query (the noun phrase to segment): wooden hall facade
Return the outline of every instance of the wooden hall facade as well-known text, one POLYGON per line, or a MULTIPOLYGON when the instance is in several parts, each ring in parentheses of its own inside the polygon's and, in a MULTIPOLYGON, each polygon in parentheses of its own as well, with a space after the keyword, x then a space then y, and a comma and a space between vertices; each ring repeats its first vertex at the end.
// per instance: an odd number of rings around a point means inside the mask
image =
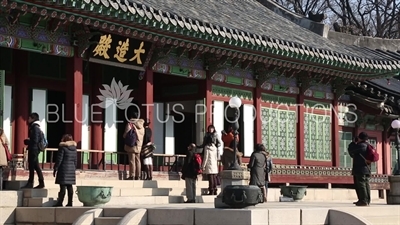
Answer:
MULTIPOLYGON (((12 151, 21 155, 24 147, 22 141, 27 135, 26 116, 32 111, 40 112, 43 126, 52 145, 57 145, 60 134, 71 133, 82 148, 109 151, 121 151, 121 128, 124 123, 111 123, 123 115, 98 107, 102 99, 97 97, 113 84, 126 90, 134 90, 129 94, 140 107, 142 117, 151 118, 158 153, 175 154, 183 148, 179 144, 183 141, 201 140, 205 128, 213 123, 219 132, 226 127, 225 109, 230 97, 237 96, 242 99, 241 118, 241 151, 249 157, 255 143, 264 143, 273 155, 275 166, 273 183, 329 183, 346 184, 352 182, 348 162, 344 150, 349 139, 347 134, 361 131, 362 117, 359 105, 343 95, 352 83, 395 76, 400 70, 400 61, 392 53, 351 46, 332 41, 304 29, 276 14, 255 0, 226 2, 220 1, 184 1, 151 0, 141 1, 97 0, 71 0, 61 1, 39 0, 22 1, 18 0, 1 1, 0 38, 0 64, 2 87, 4 93, 2 125, 12 140, 12 151), (167 103, 189 102, 184 115, 192 115, 196 104, 204 104, 206 108, 200 117, 186 124, 184 128, 196 131, 190 137, 172 120, 167 120, 166 116, 178 117, 177 113, 167 109, 167 103), (181 142, 173 141, 179 135, 181 142), (162 117, 164 121, 156 122, 162 117)), ((383 157, 376 167, 373 183, 380 187, 386 183, 388 171, 384 165, 390 158, 385 152, 381 139, 377 138, 376 145, 383 157)), ((91 155, 81 155, 86 163, 98 165, 101 160, 118 162, 118 157, 105 159, 95 153, 91 155)), ((377 135, 382 138, 382 130, 373 130, 377 135)))

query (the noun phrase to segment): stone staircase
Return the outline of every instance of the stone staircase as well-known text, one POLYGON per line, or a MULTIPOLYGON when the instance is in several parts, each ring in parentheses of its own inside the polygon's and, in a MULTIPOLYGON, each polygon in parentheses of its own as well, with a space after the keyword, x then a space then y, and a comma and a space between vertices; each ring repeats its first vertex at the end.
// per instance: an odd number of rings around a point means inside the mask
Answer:
MULTIPOLYGON (((184 181, 170 181, 166 180, 156 181, 124 181, 116 180, 110 181, 88 180, 82 180, 77 183, 83 186, 113 186, 112 196, 110 201, 107 205, 115 206, 128 205, 159 204, 181 203, 185 201, 185 185, 184 181)), ((46 183, 46 189, 25 189, 23 190, 19 189, 26 184, 26 181, 8 181, 6 184, 6 189, 10 190, 22 190, 23 196, 22 207, 49 207, 55 204, 58 195, 59 189, 58 185, 46 183)), ((196 192, 198 196, 196 200, 199 203, 212 203, 215 196, 206 195, 208 183, 207 181, 199 181, 197 185, 198 187, 196 192)), ((82 203, 78 200, 78 196, 74 193, 73 206, 82 206, 82 203)), ((64 205, 67 203, 67 196, 65 196, 64 205)))

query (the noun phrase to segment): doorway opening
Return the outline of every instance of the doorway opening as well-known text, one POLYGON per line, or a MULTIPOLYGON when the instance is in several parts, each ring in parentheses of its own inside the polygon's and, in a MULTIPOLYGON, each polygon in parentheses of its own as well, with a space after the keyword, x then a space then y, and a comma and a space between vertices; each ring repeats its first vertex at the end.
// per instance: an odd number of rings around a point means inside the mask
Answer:
MULTIPOLYGON (((65 106, 66 100, 66 93, 64 92, 48 90, 47 93, 47 111, 52 112, 58 112, 56 113, 52 113, 48 114, 46 119, 47 123, 47 130, 46 137, 48 141, 48 148, 58 148, 60 141, 62 137, 66 132, 66 123, 62 120, 65 120, 66 110, 65 106)), ((52 162, 55 162, 57 153, 55 152, 47 151, 47 163, 50 159, 53 154, 52 162)), ((73 109, 67 109, 70 110, 75 110, 73 109)))
MULTIPOLYGON (((155 104, 163 105, 160 107, 155 107, 153 114, 153 138, 156 145, 161 147, 156 149, 157 153, 172 155, 175 154, 185 154, 190 143, 194 143, 200 145, 203 140, 205 120, 205 115, 198 114, 196 119, 196 105, 203 102, 204 95, 202 94, 203 86, 202 82, 185 77, 154 73, 154 100, 155 104)), ((197 111, 202 111, 201 107, 197 106, 197 111)))
POLYGON ((192 143, 196 143, 196 128, 195 113, 189 112, 180 112, 182 113, 175 114, 174 117, 174 126, 175 148, 175 154, 178 154, 182 155, 186 154, 187 148, 188 145, 192 143))

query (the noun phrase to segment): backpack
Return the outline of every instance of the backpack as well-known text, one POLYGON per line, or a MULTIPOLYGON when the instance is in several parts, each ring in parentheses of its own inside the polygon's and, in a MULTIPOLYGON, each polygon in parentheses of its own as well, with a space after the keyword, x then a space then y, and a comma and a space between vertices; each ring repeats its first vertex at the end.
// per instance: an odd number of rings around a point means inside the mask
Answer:
POLYGON ((203 170, 202 172, 202 159, 200 154, 196 153, 195 153, 193 157, 194 157, 193 160, 194 171, 196 175, 202 174, 203 170))
POLYGON ((38 145, 38 147, 40 151, 44 151, 48 146, 48 142, 42 130, 40 130, 40 135, 38 145))
POLYGON ((126 145, 130 147, 133 147, 137 145, 137 141, 138 139, 135 128, 133 126, 130 122, 129 124, 131 128, 126 135, 124 140, 125 144, 126 145))
POLYGON ((377 162, 379 159, 379 154, 378 154, 376 149, 370 144, 368 144, 367 150, 366 157, 365 159, 371 162, 377 162))

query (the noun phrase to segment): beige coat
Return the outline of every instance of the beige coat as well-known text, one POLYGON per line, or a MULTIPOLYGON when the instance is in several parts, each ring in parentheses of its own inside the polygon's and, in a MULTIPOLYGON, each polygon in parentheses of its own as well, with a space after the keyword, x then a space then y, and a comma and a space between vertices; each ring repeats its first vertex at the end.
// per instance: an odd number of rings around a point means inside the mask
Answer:
MULTIPOLYGON (((8 164, 6 155, 5 150, 1 142, 0 143, 0 166, 7 166, 8 164)), ((3 140, 4 144, 6 144, 8 147, 9 143, 8 140, 5 134, 3 133, 0 138, 3 140)))
POLYGON ((210 145, 206 145, 204 148, 204 156, 202 168, 204 174, 218 174, 218 156, 217 149, 214 144, 210 145))
POLYGON ((126 125, 125 130, 123 136, 123 138, 125 138, 127 133, 130 131, 131 127, 129 124, 129 123, 133 124, 136 130, 137 138, 137 145, 132 147, 130 147, 126 145, 125 144, 124 149, 126 152, 135 153, 137 154, 141 152, 142 147, 143 143, 143 140, 145 132, 144 126, 143 126, 145 121, 142 119, 131 119, 126 125))

